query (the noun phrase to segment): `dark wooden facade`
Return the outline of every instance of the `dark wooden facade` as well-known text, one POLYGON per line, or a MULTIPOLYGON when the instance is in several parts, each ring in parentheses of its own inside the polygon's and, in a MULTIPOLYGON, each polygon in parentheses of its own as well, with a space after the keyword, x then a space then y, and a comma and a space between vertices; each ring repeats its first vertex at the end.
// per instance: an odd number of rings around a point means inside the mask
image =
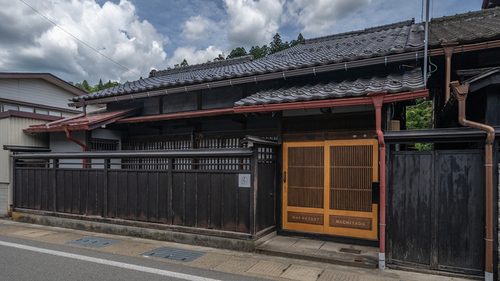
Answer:
POLYGON ((53 212, 123 219, 228 231, 247 234, 250 239, 264 230, 275 228, 275 195, 274 190, 276 175, 275 147, 264 146, 252 148, 211 150, 208 157, 205 150, 190 151, 190 156, 177 152, 152 152, 147 156, 131 152, 124 152, 118 156, 89 153, 78 155, 28 155, 16 156, 15 167, 15 208, 39 210, 53 212), (81 160, 86 158, 85 165, 81 160))
POLYGON ((424 268, 482 275, 484 267, 484 207, 484 165, 484 152, 480 150, 443 150, 426 152, 410 151, 391 151, 388 160, 388 185, 387 196, 388 201, 387 224, 388 242, 387 246, 388 262, 398 265, 426 267, 424 268))

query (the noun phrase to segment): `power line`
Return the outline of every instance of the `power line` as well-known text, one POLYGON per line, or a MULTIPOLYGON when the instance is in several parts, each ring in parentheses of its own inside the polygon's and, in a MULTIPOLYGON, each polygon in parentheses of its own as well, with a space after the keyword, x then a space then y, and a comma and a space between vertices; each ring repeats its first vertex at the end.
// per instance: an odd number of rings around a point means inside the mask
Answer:
POLYGON ((56 23, 45 16, 28 4, 22 0, 18 0, 30 8, 48 21, 78 41, 94 51, 104 57, 110 61, 123 68, 130 72, 131 72, 140 77, 142 76, 138 74, 107 56, 97 50, 78 38, 67 31, 60 26, 56 23))

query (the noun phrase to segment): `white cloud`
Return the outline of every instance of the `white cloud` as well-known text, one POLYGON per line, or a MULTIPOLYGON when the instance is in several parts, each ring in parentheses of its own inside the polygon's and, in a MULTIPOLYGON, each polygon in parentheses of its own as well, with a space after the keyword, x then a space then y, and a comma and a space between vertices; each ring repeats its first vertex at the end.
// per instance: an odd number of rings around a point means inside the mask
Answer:
POLYGON ((206 31, 210 25, 210 21, 200 15, 196 15, 198 16, 193 16, 187 21, 183 24, 183 31, 181 35, 183 35, 187 40, 192 41, 199 40, 207 37, 207 35, 206 31))
POLYGON ((168 66, 172 66, 176 64, 180 64, 185 58, 190 66, 191 65, 202 63, 209 61, 213 61, 213 59, 223 52, 220 47, 212 45, 203 50, 198 50, 194 47, 180 47, 175 50, 174 54, 168 61, 168 66))
POLYGON ((0 5, 5 8, 0 9, 0 38, 5 38, 0 46, 0 54, 7 54, 0 58, 0 71, 45 72, 50 72, 64 79, 79 82, 85 79, 92 85, 97 83, 99 79, 124 81, 138 79, 137 75, 129 72, 100 55, 69 35, 65 31, 70 33, 103 54, 122 65, 143 76, 147 76, 151 68, 161 69, 165 67, 166 54, 163 50, 163 45, 169 42, 168 37, 159 34, 153 26, 147 21, 139 21, 134 5, 126 0, 121 0, 119 4, 108 2, 101 7, 94 0, 38 1, 27 1, 28 4, 56 23, 66 31, 56 27, 19 1, 0 0, 0 5))
POLYGON ((352 13, 357 9, 363 6, 370 4, 371 0, 293 0, 286 5, 287 12, 283 19, 285 21, 292 24, 294 23, 303 26, 302 32, 306 36, 313 36, 324 35, 328 33, 332 27, 336 24, 338 20, 343 18, 352 13))
POLYGON ((228 40, 235 46, 249 47, 253 45, 260 45, 267 44, 271 41, 273 36, 278 32, 279 26, 279 22, 283 9, 284 0, 261 0, 257 1, 249 0, 224 0, 226 11, 229 17, 228 30, 228 40))

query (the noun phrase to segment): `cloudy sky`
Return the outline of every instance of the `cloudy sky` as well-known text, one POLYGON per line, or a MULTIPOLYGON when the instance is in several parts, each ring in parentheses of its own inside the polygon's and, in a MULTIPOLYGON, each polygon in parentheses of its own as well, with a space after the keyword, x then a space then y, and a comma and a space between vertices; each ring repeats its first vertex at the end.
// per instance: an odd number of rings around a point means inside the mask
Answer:
MULTIPOLYGON (((382 25, 415 18, 416 23, 422 20, 422 0, 183 0, 0 0, 0 72, 38 72, 51 73, 67 81, 80 82, 86 79, 92 86, 102 79, 122 82, 137 80, 139 76, 146 77, 151 69, 164 69, 187 59, 189 64, 203 63, 214 58, 221 53, 228 55, 233 48, 242 46, 249 50, 251 46, 269 44, 274 34, 279 33, 284 41, 295 40, 300 32, 306 38, 310 38, 382 25)), ((483 0, 453 0, 441 1, 431 0, 431 17, 438 17, 479 10, 483 0)))

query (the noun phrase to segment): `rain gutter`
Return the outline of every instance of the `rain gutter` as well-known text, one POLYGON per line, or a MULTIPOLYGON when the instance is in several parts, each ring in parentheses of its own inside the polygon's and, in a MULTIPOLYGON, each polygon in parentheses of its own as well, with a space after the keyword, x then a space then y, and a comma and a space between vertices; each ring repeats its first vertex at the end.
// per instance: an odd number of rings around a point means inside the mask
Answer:
POLYGON ((380 162, 380 174, 379 178, 380 186, 380 192, 379 196, 380 200, 379 243, 379 270, 385 270, 386 267, 385 262, 385 245, 386 211, 386 202, 385 191, 386 187, 385 166, 386 162, 385 160, 386 148, 384 139, 384 135, 381 128, 381 124, 382 108, 384 101, 384 97, 387 92, 383 90, 382 92, 370 93, 368 95, 372 100, 375 107, 376 123, 376 129, 378 137, 379 146, 380 162))
POLYGON ((458 100, 459 112, 458 120, 461 125, 481 130, 487 132, 487 137, 485 141, 485 277, 484 281, 493 281, 493 244, 494 240, 493 233, 493 165, 492 157, 493 155, 492 148, 495 137, 495 129, 488 125, 467 120, 466 119, 466 100, 469 89, 469 84, 462 85, 457 81, 449 83, 458 100))
POLYGON ((428 37, 429 29, 428 31, 429 21, 429 4, 430 0, 426 0, 426 13, 425 30, 424 49, 424 83, 426 86, 427 89, 427 83, 428 77, 427 73, 428 69, 428 37))
MULTIPOLYGON (((289 110, 300 110, 320 108, 351 106, 362 105, 372 105, 372 99, 366 96, 364 97, 311 101, 270 104, 247 106, 239 106, 231 108, 226 108, 209 110, 195 111, 148 116, 124 118, 115 122, 125 124, 130 123, 149 122, 188 118, 192 118, 210 116, 233 114, 262 113, 266 113, 289 110)), ((429 96, 429 91, 427 90, 422 90, 412 91, 394 94, 388 94, 383 97, 383 103, 388 103, 427 97, 429 96)))

